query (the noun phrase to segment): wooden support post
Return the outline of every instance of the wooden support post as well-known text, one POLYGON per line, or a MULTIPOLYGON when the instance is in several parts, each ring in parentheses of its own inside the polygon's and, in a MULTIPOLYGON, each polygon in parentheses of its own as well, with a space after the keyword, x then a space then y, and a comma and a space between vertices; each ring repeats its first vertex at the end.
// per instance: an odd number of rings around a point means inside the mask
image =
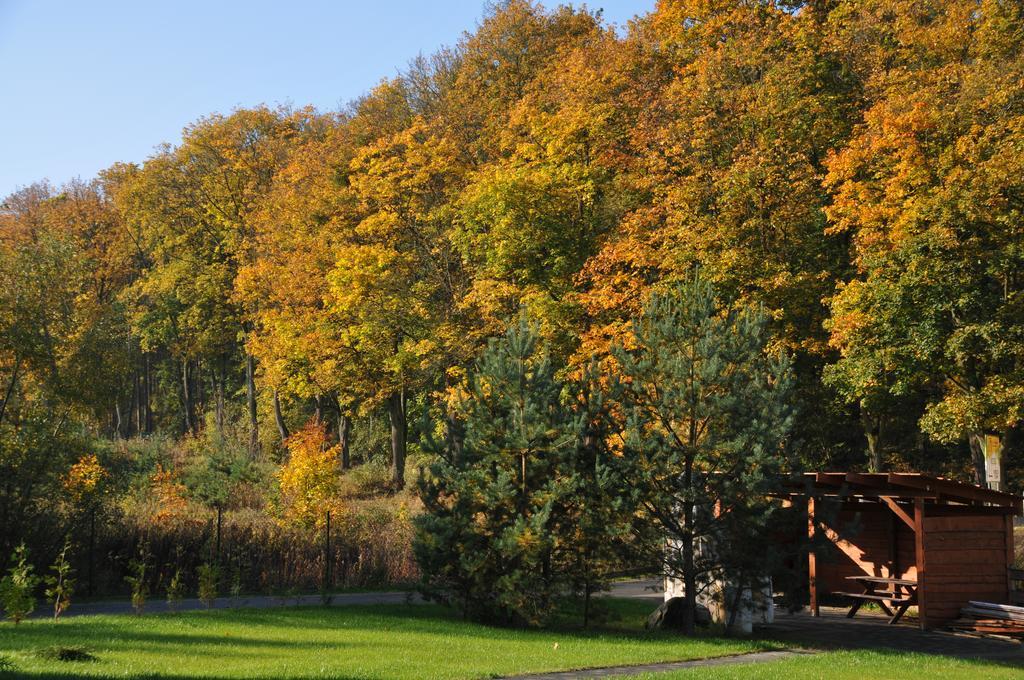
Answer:
POLYGON ((888 547, 888 564, 889 578, 900 578, 898 563, 898 527, 893 513, 887 513, 887 531, 889 540, 888 547))
POLYGON ((88 585, 87 592, 91 597, 94 593, 95 550, 96 534, 96 510, 94 505, 90 512, 90 527, 88 557, 88 585))
POLYGON ((915 498, 914 506, 915 555, 917 575, 917 600, 919 624, 922 630, 928 629, 927 588, 925 539, 924 525, 925 507, 923 498, 915 498))
POLYGON ((812 616, 820 616, 820 608, 818 599, 816 573, 816 542, 815 499, 809 496, 807 503, 808 525, 808 535, 811 543, 808 555, 808 571, 810 600, 809 604, 812 616))
POLYGON ((1015 557, 1014 514, 1007 514, 1005 517, 1006 551, 1007 581, 1007 591, 1004 601, 1010 601, 1011 594, 1014 589, 1014 585, 1011 576, 1011 570, 1016 562, 1015 557))

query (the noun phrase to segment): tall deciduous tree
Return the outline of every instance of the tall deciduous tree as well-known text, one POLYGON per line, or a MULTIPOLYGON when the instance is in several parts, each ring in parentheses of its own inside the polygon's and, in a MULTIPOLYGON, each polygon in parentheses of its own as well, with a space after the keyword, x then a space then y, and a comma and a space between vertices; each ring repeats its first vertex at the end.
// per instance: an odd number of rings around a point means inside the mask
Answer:
MULTIPOLYGON (((646 110, 636 115, 625 146, 632 158, 618 178, 631 207, 582 271, 582 298, 594 322, 584 335, 587 345, 599 351, 602 343, 629 335, 629 317, 639 312, 652 288, 667 280, 683 280, 695 264, 728 297, 765 306, 772 343, 793 355, 798 400, 819 409, 830 401, 819 380, 828 350, 823 324, 829 310, 822 301, 832 293, 837 276, 847 267, 845 244, 836 236, 825 236, 827 195, 822 188, 825 158, 847 138, 856 109, 855 83, 823 44, 825 33, 820 12, 788 10, 784 3, 764 2, 666 0, 638 23, 632 37, 635 63, 650 65, 634 96, 646 91, 646 110)), ((809 416, 796 422, 807 456, 840 447, 841 413, 835 420, 809 416)))
POLYGON ((256 249, 254 216, 273 179, 300 137, 317 129, 317 118, 309 111, 274 110, 264 107, 204 119, 187 129, 180 145, 155 155, 123 189, 122 198, 125 214, 134 224, 152 255, 152 263, 136 286, 136 325, 145 345, 171 345, 182 363, 182 400, 186 429, 197 427, 195 408, 196 363, 206 361, 208 369, 220 368, 219 393, 226 391, 225 366, 241 355, 250 431, 250 452, 254 456, 258 449, 258 422, 254 359, 244 348, 253 313, 233 295, 239 268, 255 259, 256 249))
POLYGON ((884 33, 890 37, 861 59, 883 60, 889 67, 872 71, 866 85, 871 104, 851 143, 831 159, 828 184, 834 193, 830 230, 852 238, 857 275, 839 291, 832 304, 831 339, 842 355, 834 371, 862 402, 883 394, 899 396, 907 385, 933 384, 936 389, 920 423, 924 430, 944 443, 967 439, 972 450, 977 482, 984 483, 983 444, 986 433, 1005 439, 1024 419, 1024 313, 1022 287, 1021 215, 1024 208, 1022 149, 1024 142, 1024 60, 1021 44, 1024 16, 1018 4, 999 2, 965 2, 867 2, 843 14, 846 40, 884 33), (894 25, 879 21, 888 14, 898 18, 894 25))

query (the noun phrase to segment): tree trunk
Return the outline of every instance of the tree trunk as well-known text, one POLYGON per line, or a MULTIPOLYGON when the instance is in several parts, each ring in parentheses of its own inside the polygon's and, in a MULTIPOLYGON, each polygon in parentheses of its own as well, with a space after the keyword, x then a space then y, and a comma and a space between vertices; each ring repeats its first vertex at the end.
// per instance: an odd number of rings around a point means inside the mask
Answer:
POLYGON ((867 441, 869 458, 869 470, 872 472, 882 472, 884 465, 882 458, 882 417, 874 415, 862 409, 861 414, 861 419, 867 441))
POLYGON ((122 438, 122 415, 120 405, 118 401, 115 401, 115 422, 114 431, 115 439, 122 438))
POLYGON ((404 488, 404 474, 406 451, 406 393, 404 387, 392 394, 388 401, 391 432, 392 466, 392 480, 395 491, 404 488))
POLYGON ((289 432, 282 415, 278 393, 276 387, 273 391, 273 407, 275 420, 282 442, 283 442, 289 437, 289 432))
POLYGON ((457 465, 461 463, 463 458, 463 433, 461 424, 455 416, 454 410, 448 408, 446 415, 446 438, 447 450, 451 452, 452 462, 457 465))
POLYGON ((139 371, 135 368, 132 373, 133 386, 132 395, 128 416, 128 429, 129 435, 141 433, 142 426, 141 405, 142 401, 141 380, 139 371))
POLYGON ((201 421, 204 420, 203 416, 207 410, 206 393, 205 395, 203 376, 203 364, 201 359, 197 359, 194 371, 194 401, 196 408, 197 420, 201 421))
POLYGON ((249 451, 251 459, 259 456, 259 444, 258 417, 256 399, 256 390, 254 380, 254 373, 255 369, 254 358, 251 354, 246 354, 246 382, 247 398, 250 426, 250 434, 249 451))
POLYGON ((996 438, 994 444, 998 449, 993 456, 997 459, 998 481, 988 482, 986 459, 991 452, 987 451, 986 436, 985 432, 970 432, 969 441, 978 485, 1001 491, 1005 490, 1005 466, 1006 459, 1004 445, 1007 438, 1006 433, 996 438))
POLYGON ((986 482, 985 467, 985 459, 983 445, 984 433, 971 432, 968 436, 969 445, 975 474, 975 483, 980 486, 985 486, 986 482))
POLYGON ((190 384, 189 363, 187 359, 182 359, 182 401, 184 417, 184 428, 186 433, 194 433, 193 407, 191 388, 190 384))
POLYGON ((217 380, 218 380, 215 396, 215 416, 218 432, 223 432, 224 426, 226 382, 227 367, 226 369, 226 358, 222 355, 220 358, 217 380))
MULTIPOLYGON (((692 502, 687 500, 683 507, 684 521, 683 550, 684 590, 685 608, 683 626, 683 632, 687 635, 693 635, 695 631, 696 591, 696 573, 694 549, 694 534, 693 530, 694 514, 692 502)), ((687 454, 684 467, 684 484, 687 491, 686 498, 692 497, 693 474, 693 454, 687 454)))
POLYGON ((21 363, 21 357, 19 356, 15 362, 11 380, 5 392, 2 403, 0 401, 0 423, 2 423, 6 412, 7 406, 12 396, 17 384, 21 363))
POLYGON ((697 424, 698 397, 691 377, 689 403, 688 445, 684 455, 683 482, 684 486, 683 529, 683 570, 685 610, 683 624, 683 633, 691 636, 695 634, 696 624, 696 583, 694 515, 693 497, 693 466, 698 439, 697 424))
POLYGON ((351 418, 339 409, 338 432, 339 445, 341 450, 341 469, 346 470, 351 467, 350 452, 351 418))
POLYGON ((141 432, 147 435, 151 433, 152 429, 151 394, 151 361, 149 353, 143 354, 143 367, 141 379, 142 388, 141 411, 141 432))

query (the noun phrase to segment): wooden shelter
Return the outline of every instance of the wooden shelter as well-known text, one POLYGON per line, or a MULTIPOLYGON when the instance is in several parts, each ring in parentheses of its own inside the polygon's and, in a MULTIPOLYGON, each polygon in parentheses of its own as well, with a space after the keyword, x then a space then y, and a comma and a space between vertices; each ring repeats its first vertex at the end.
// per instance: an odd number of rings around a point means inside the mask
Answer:
POLYGON ((1014 560, 1013 517, 1022 511, 1022 497, 945 479, 910 473, 806 473, 801 491, 794 487, 792 496, 806 496, 810 535, 827 538, 835 549, 815 550, 808 558, 811 613, 817 615, 821 597, 837 592, 859 601, 848 614, 853 617, 861 601, 876 601, 886 610, 895 609, 894 623, 908 606, 916 605, 921 628, 934 628, 955 619, 968 601, 1009 602, 1010 570, 1014 560), (866 586, 863 593, 846 593, 857 583, 866 586))

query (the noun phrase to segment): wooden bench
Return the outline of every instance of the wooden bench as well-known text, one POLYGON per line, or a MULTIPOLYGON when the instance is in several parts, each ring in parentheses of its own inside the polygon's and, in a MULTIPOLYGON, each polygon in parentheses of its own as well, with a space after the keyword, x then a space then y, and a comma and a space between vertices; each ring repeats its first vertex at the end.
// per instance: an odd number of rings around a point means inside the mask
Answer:
POLYGON ((851 576, 846 579, 858 583, 863 587, 863 591, 859 593, 849 592, 835 592, 834 594, 851 598, 855 601, 847 614, 847 618, 853 618, 864 603, 870 601, 877 602, 884 612, 890 617, 889 624, 897 623, 909 607, 917 604, 917 582, 913 580, 866 576, 851 576), (879 590, 888 585, 892 590, 879 590))

